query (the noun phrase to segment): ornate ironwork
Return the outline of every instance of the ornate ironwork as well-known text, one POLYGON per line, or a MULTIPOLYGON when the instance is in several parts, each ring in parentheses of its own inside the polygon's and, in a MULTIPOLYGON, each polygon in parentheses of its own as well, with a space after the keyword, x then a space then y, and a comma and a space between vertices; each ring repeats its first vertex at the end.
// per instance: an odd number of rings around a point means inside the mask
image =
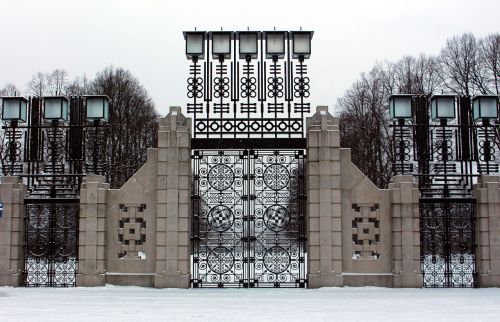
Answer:
POLYGON ((304 150, 288 151, 238 150, 215 151, 203 150, 193 150, 193 205, 192 210, 193 272, 192 287, 306 287, 305 243, 306 239, 305 217, 306 197, 304 175, 305 159, 304 150))
POLYGON ((5 135, 4 141, 7 148, 2 156, 3 174, 24 177, 28 190, 26 198, 25 227, 25 255, 24 282, 26 286, 76 286, 77 252, 79 201, 79 191, 83 176, 90 173, 105 175, 107 170, 106 144, 107 136, 107 125, 97 121, 89 122, 86 118, 86 99, 82 97, 71 97, 69 107, 69 120, 47 120, 43 118, 42 98, 34 97, 28 99, 27 124, 20 124, 16 121, 4 122, 5 135))
POLYGON ((25 278, 24 282, 25 286, 46 286, 55 287, 60 286, 64 287, 71 286, 76 286, 76 268, 78 260, 77 252, 78 242, 78 230, 79 208, 78 200, 72 200, 72 203, 47 203, 27 204, 25 216, 25 253, 24 257, 25 263, 24 272, 25 278))
POLYGON ((421 255, 421 264, 425 287, 477 287, 475 268, 475 243, 474 239, 475 201, 472 197, 472 187, 479 175, 499 173, 498 160, 495 159, 495 144, 493 140, 499 119, 490 121, 485 119, 480 123, 473 122, 470 97, 464 96, 458 97, 456 103, 457 119, 441 119, 435 123, 431 123, 429 97, 421 95, 412 97, 413 117, 408 120, 400 119, 393 124, 393 150, 394 154, 393 167, 394 174, 411 174, 417 178, 422 199, 420 203, 421 255))
POLYGON ((4 123, 5 134, 4 141, 7 148, 2 157, 3 165, 2 169, 4 175, 16 175, 26 178, 30 198, 78 198, 81 179, 86 174, 106 174, 107 168, 106 152, 107 125, 97 121, 91 123, 86 121, 86 108, 83 97, 71 97, 70 102, 70 112, 68 121, 44 120, 42 116, 42 100, 37 97, 29 98, 27 125, 19 124, 14 121, 4 123))
MULTIPOLYGON (((258 44, 258 52, 253 60, 251 56, 241 57, 237 54, 240 43, 235 39, 231 42, 233 56, 229 58, 222 57, 218 60, 213 61, 207 53, 205 62, 194 58, 189 68, 189 76, 187 80, 187 97, 192 100, 187 104, 187 111, 194 117, 194 138, 262 138, 267 137, 304 138, 304 115, 310 112, 310 103, 306 101, 310 94, 310 80, 307 76, 307 68, 303 57, 293 59, 290 37, 286 36, 285 47, 286 52, 283 59, 273 58, 267 59, 265 53, 265 40, 260 37, 258 44)), ((211 41, 208 36, 204 43, 209 53, 211 46, 211 41)))
POLYGON ((474 213, 475 205, 475 199, 451 199, 439 201, 428 199, 420 202, 421 262, 424 287, 477 287, 477 275, 475 271, 476 258, 475 253, 475 217, 474 213))
POLYGON ((393 150, 394 154, 393 167, 394 174, 412 174, 418 179, 419 187, 423 197, 470 197, 475 178, 482 174, 499 174, 499 166, 497 158, 494 139, 495 135, 495 128, 500 120, 485 120, 480 123, 472 122, 471 101, 467 96, 458 97, 457 104, 457 118, 452 120, 442 120, 437 123, 431 123, 427 96, 414 96, 412 102, 414 113, 413 120, 399 120, 393 124, 393 150))

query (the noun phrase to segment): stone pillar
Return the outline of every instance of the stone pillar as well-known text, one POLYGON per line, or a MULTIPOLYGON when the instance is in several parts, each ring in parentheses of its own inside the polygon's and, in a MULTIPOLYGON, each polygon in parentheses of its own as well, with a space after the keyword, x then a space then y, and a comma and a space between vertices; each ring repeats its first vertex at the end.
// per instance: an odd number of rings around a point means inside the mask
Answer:
POLYGON ((476 270, 478 274, 479 287, 500 287, 500 177, 483 175, 479 178, 478 182, 474 187, 474 194, 476 198, 476 239, 477 243, 476 260, 476 270))
POLYGON ((392 232, 393 244, 393 272, 394 276, 393 287, 422 287, 422 279, 420 265, 420 251, 419 206, 419 192, 417 184, 414 184, 410 175, 401 175, 393 177, 393 183, 389 184, 391 199, 392 232))
POLYGON ((22 274, 24 262, 23 248, 24 234, 24 197, 26 193, 26 186, 22 183, 22 179, 18 177, 2 177, 0 187, 0 202, 3 202, 3 215, 0 219, 0 286, 19 286, 23 284, 23 276, 22 274))
POLYGON ((308 230, 308 280, 310 288, 329 286, 339 286, 343 285, 342 268, 342 255, 341 242, 342 238, 341 219, 341 191, 340 168, 340 143, 338 119, 329 114, 327 106, 319 106, 313 116, 307 119, 307 158, 308 166, 307 176, 308 198, 308 220, 307 224, 308 230))
POLYGON ((88 175, 81 187, 80 194, 80 210, 79 233, 79 258, 77 280, 77 286, 98 286, 105 285, 106 279, 105 275, 106 267, 106 205, 108 197, 109 184, 105 182, 105 177, 96 175, 88 175))
POLYGON ((180 107, 170 107, 170 113, 164 118, 160 119, 158 138, 158 164, 157 187, 157 230, 156 271, 154 286, 160 288, 166 287, 181 288, 188 288, 190 283, 190 204, 191 182, 191 153, 190 149, 191 127, 191 119, 187 118, 181 114, 180 107))

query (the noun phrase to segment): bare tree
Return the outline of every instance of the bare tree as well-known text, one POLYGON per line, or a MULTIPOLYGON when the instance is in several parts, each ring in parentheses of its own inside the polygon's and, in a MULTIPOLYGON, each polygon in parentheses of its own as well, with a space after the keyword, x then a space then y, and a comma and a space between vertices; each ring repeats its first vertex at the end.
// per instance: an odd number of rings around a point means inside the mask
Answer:
MULTIPOLYGON (((500 38, 499 34, 493 34, 477 41, 474 35, 466 33, 459 37, 453 37, 448 40, 439 57, 428 56, 423 54, 417 57, 407 56, 394 63, 387 61, 380 62, 368 73, 363 73, 337 102, 337 106, 340 110, 340 125, 341 145, 351 148, 352 161, 379 187, 386 187, 392 175, 391 164, 393 157, 392 145, 386 105, 388 97, 392 94, 415 94, 432 95, 445 90, 461 95, 489 94, 498 93, 500 38)), ((500 150, 500 131, 497 131, 496 140, 500 150)))
POLYGON ((1 89, 0 90, 0 96, 16 96, 21 95, 21 92, 17 86, 12 83, 8 83, 1 89))
POLYGON ((499 82, 500 76, 500 33, 491 34, 484 38, 479 41, 479 51, 480 67, 480 71, 484 78, 487 83, 486 87, 488 94, 493 94, 500 95, 500 86, 499 82))
POLYGON ((120 187, 133 175, 146 160, 146 148, 155 146, 157 141, 157 119, 158 115, 154 107, 154 103, 137 79, 127 70, 119 68, 108 67, 98 74, 91 85, 91 92, 95 94, 104 94, 110 97, 112 104, 110 111, 109 128, 109 140, 108 149, 110 166, 109 181, 113 187, 120 187))
POLYGON ((387 97, 387 93, 384 89, 384 71, 376 67, 370 73, 361 75, 360 79, 353 84, 351 88, 347 90, 344 96, 338 100, 338 106, 341 110, 339 115, 341 127, 341 146, 351 148, 352 162, 378 186, 383 187, 387 185, 391 177, 390 150, 390 143, 387 142, 390 138, 388 130, 388 123, 384 103, 387 97))
POLYGON ((68 83, 65 87, 65 95, 70 96, 75 95, 73 96, 87 95, 92 94, 91 83, 91 81, 87 78, 86 74, 81 77, 77 77, 72 81, 68 83))
POLYGON ((444 86, 449 90, 457 94, 464 95, 472 95, 478 92, 484 92, 483 82, 478 80, 478 70, 479 66, 478 57, 478 47, 476 39, 474 35, 470 33, 464 33, 461 37, 456 36, 448 39, 445 46, 442 50, 439 59, 441 67, 441 74, 444 86))
POLYGON ((50 95, 59 96, 63 95, 67 84, 67 73, 65 70, 59 69, 55 69, 55 70, 48 74, 46 74, 46 77, 47 89, 50 94, 50 95))
POLYGON ((47 78, 45 74, 41 72, 38 72, 33 75, 31 80, 28 82, 27 87, 27 91, 28 95, 43 97, 47 92, 48 90, 47 78))

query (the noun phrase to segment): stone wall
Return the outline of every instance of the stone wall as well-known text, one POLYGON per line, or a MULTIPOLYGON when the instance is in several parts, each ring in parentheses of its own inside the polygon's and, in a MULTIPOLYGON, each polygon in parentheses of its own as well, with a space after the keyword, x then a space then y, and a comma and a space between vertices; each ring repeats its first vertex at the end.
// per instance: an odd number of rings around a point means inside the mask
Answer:
POLYGON ((187 288, 190 280, 189 244, 190 240, 190 182, 191 178, 190 141, 190 120, 181 115, 179 107, 172 107, 168 116, 159 120, 158 149, 148 149, 147 162, 119 189, 110 189, 101 176, 87 176, 81 190, 80 251, 79 273, 77 277, 77 286, 89 286, 110 284, 187 288))
MULTIPOLYGON (((378 189, 351 161, 350 149, 340 148, 338 119, 329 114, 327 107, 318 107, 316 113, 307 120, 307 223, 308 235, 307 250, 309 287, 336 286, 356 286, 421 287, 419 213, 419 191, 411 176, 396 176, 387 189, 378 189)), ((94 286, 108 284, 187 288, 190 282, 191 152, 191 120, 182 115, 179 107, 172 107, 167 117, 159 119, 158 148, 148 150, 146 163, 119 189, 110 189, 103 176, 88 175, 82 185, 80 199, 78 286, 94 286)), ((477 245, 477 270, 481 287, 500 286, 500 176, 482 176, 474 188, 477 205, 476 237, 477 245)), ((0 220, 0 285, 22 285, 24 229, 23 225, 25 188, 20 178, 3 177, 0 187, 0 199, 4 204, 3 216, 0 220)))
POLYGON ((23 284, 22 273, 24 262, 23 248, 24 236, 24 197, 26 193, 26 187, 18 177, 2 177, 0 188, 0 199, 3 204, 3 215, 0 219, 0 286, 19 286, 23 284))
POLYGON ((309 263, 308 271, 309 287, 338 286, 354 286, 421 287, 420 268, 418 212, 419 193, 409 176, 396 177, 388 189, 378 189, 351 161, 350 149, 340 148, 338 119, 329 114, 327 106, 320 106, 312 117, 307 119, 308 192, 308 225, 309 245, 308 249, 309 263))
POLYGON ((476 198, 476 238, 477 242, 476 261, 476 270, 478 274, 479 287, 500 287, 500 177, 496 176, 481 176, 474 188, 474 194, 476 198))

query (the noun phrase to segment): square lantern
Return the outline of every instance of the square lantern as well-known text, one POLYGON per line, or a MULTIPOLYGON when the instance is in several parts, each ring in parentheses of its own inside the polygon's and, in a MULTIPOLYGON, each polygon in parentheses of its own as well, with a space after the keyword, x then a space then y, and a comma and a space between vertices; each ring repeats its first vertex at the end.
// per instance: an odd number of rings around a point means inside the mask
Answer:
POLYGON ((186 55, 188 59, 203 59, 204 57, 205 42, 206 32, 192 31, 194 32, 184 32, 184 37, 186 41, 186 55))
POLYGON ((212 54, 214 59, 225 59, 231 57, 231 46, 232 32, 210 32, 210 37, 212 41, 212 54))
POLYGON ((272 31, 268 32, 265 32, 266 48, 266 58, 271 58, 276 59, 284 58, 285 50, 285 40, 287 36, 288 32, 276 31, 272 31))
POLYGON ((295 31, 291 33, 292 40, 293 46, 293 58, 297 58, 308 59, 311 53, 311 40, 314 32, 304 31, 295 31))
POLYGON ((239 42, 239 53, 241 59, 252 58, 257 58, 258 50, 258 41, 260 38, 260 32, 252 32, 248 31, 246 32, 238 32, 237 35, 239 42))
POLYGON ((472 101, 473 117, 474 121, 486 119, 498 119, 498 96, 490 95, 478 95, 473 97, 472 101))
POLYGON ((20 123, 23 123, 27 121, 27 110, 28 100, 23 97, 2 97, 2 120, 7 121, 16 121, 20 123))
POLYGON ((63 96, 54 96, 50 97, 44 97, 44 119, 49 120, 54 120, 67 121, 69 114, 69 102, 67 98, 63 96))
POLYGON ((86 109, 87 107, 86 116, 87 120, 94 121, 102 121, 106 122, 109 118, 109 97, 105 95, 98 95, 96 96, 87 96, 86 103, 86 109))
POLYGON ((412 119, 412 100, 413 94, 396 94, 390 96, 389 101, 389 109, 390 117, 392 120, 403 119, 401 120, 408 119, 412 119))
POLYGON ((431 116, 433 121, 449 119, 455 119, 455 96, 451 95, 435 95, 431 97, 431 116))

